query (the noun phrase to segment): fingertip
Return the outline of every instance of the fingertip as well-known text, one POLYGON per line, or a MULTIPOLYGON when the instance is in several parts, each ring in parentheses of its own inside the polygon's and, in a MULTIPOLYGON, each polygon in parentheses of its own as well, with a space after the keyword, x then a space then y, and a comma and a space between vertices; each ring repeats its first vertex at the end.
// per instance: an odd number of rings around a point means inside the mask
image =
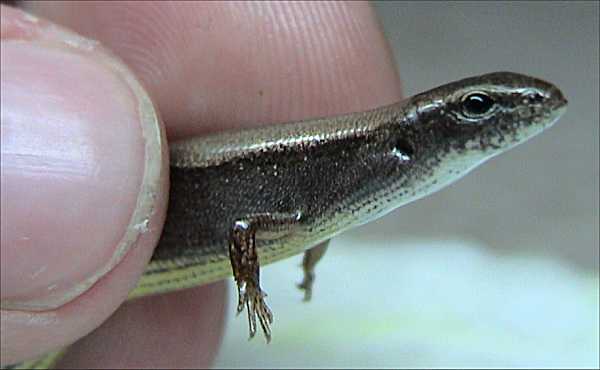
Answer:
POLYGON ((125 66, 96 43, 18 10, 2 8, 2 96, 2 146, 1 251, 2 297, 2 361, 14 362, 71 342, 99 324, 123 301, 141 273, 150 256, 162 229, 168 194, 168 156, 162 124, 147 93, 125 66), (111 278, 119 269, 120 284, 98 284, 99 280, 111 278), (134 263, 119 263, 127 255, 133 255, 134 263), (94 303, 103 308, 89 310, 94 303))
POLYGON ((101 40, 125 60, 140 77, 156 100, 166 122, 169 137, 175 139, 217 131, 367 110, 399 100, 402 94, 395 62, 372 7, 365 1, 347 2, 223 2, 217 4, 209 2, 155 3, 151 6, 134 2, 120 2, 112 6, 67 2, 60 5, 38 2, 30 3, 31 9, 101 40))

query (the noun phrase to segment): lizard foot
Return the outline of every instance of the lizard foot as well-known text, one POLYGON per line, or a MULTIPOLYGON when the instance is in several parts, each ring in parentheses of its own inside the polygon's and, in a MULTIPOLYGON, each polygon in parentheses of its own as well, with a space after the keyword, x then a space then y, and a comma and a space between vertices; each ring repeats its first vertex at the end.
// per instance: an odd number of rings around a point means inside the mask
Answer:
POLYGON ((261 287, 252 284, 245 283, 238 286, 238 294, 239 298, 238 302, 237 311, 238 316, 246 307, 248 316, 249 328, 249 339, 252 339, 256 333, 257 316, 266 339, 267 343, 271 341, 271 331, 270 326, 273 321, 273 316, 272 312, 265 301, 267 294, 259 288, 261 287))

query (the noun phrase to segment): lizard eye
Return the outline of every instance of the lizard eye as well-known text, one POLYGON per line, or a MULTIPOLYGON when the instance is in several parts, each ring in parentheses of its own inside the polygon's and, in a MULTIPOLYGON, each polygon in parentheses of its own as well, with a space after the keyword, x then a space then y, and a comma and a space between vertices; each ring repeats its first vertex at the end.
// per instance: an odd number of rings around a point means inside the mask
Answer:
POLYGON ((477 92, 473 93, 470 93, 464 96, 461 102, 462 109, 463 113, 466 117, 473 118, 478 118, 492 111, 495 105, 494 100, 489 96, 481 92, 477 92))

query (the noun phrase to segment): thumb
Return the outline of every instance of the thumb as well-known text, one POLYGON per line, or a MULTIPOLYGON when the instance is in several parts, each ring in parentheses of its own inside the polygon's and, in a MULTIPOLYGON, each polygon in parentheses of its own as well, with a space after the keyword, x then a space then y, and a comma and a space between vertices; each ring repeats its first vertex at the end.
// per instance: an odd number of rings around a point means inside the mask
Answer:
POLYGON ((140 275, 160 234, 165 213, 167 193, 167 158, 163 130, 150 99, 131 73, 96 43, 15 9, 3 6, 1 16, 1 255, 0 260, 1 274, 2 364, 20 361, 69 344, 93 329, 108 317, 126 297, 140 275))

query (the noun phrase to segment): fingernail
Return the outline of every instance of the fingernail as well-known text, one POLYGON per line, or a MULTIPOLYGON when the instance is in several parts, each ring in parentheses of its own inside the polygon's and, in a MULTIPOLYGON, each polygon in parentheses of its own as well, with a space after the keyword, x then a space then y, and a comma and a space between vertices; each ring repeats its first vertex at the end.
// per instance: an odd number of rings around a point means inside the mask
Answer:
POLYGON ((161 165, 165 159, 164 136, 152 103, 140 85, 121 63, 107 54, 95 43, 48 24, 24 18, 23 22, 32 22, 36 32, 6 32, 3 25, 1 47, 1 260, 1 305, 2 309, 43 310, 55 308, 82 294, 119 262, 140 236, 154 225, 148 225, 157 193, 160 189, 161 165))

